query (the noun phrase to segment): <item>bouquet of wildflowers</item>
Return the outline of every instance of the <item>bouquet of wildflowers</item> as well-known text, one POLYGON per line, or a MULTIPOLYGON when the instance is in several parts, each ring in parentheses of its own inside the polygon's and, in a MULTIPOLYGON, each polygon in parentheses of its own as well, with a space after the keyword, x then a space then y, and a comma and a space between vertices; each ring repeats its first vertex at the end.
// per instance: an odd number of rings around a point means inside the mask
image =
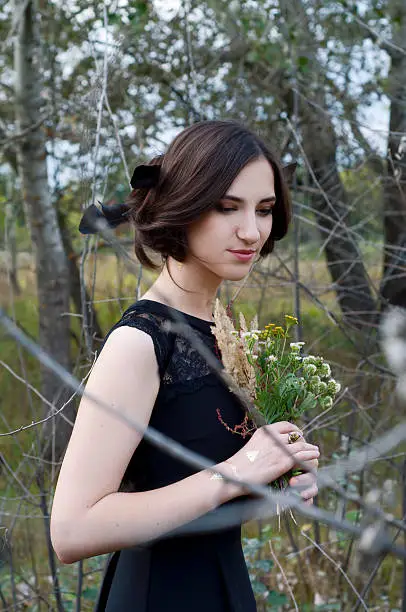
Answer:
MULTIPOLYGON (((232 321, 219 301, 216 300, 214 315, 215 325, 212 330, 221 353, 223 366, 234 382, 254 405, 254 409, 247 412, 244 422, 232 429, 223 421, 220 410, 217 411, 220 420, 228 429, 245 437, 260 425, 278 422, 283 420, 296 423, 303 413, 318 408, 323 411, 331 408, 335 397, 342 386, 331 377, 331 366, 320 356, 302 356, 301 352, 304 342, 289 342, 289 330, 299 322, 293 316, 285 315, 285 327, 270 323, 262 330, 258 329, 258 320, 256 315, 249 327, 242 313, 239 314, 239 330, 235 329, 232 321)), ((281 487, 281 480, 274 485, 281 487)))

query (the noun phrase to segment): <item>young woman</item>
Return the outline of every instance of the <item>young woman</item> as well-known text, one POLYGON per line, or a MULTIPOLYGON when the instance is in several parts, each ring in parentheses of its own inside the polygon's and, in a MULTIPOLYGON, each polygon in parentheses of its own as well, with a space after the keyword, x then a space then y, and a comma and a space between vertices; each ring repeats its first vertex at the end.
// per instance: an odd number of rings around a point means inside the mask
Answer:
MULTIPOLYGON (((131 182, 133 189, 125 206, 87 210, 81 225, 82 232, 94 232, 93 220, 104 215, 112 227, 129 218, 135 226, 135 252, 142 264, 153 267, 151 252, 160 255, 164 263, 159 277, 137 303, 130 307, 109 333, 85 388, 126 416, 153 427, 209 459, 220 472, 257 484, 267 485, 300 462, 312 470, 317 469, 318 448, 301 439, 290 444, 289 435, 298 428, 286 421, 257 429, 249 440, 229 431, 217 418, 217 407, 231 429, 243 421, 243 412, 237 398, 228 390, 192 344, 181 334, 167 331, 162 324, 180 316, 221 363, 211 330, 213 301, 223 279, 239 281, 247 275, 255 259, 271 254, 275 241, 286 235, 290 218, 290 203, 284 173, 276 157, 254 133, 234 121, 204 121, 190 126, 176 137, 165 154, 136 169, 131 182)), ((63 564, 105 553, 112 553, 96 607, 96 611, 179 612, 254 612, 256 606, 242 549, 240 526, 210 532, 182 534, 180 528, 243 496, 247 491, 216 476, 209 470, 197 470, 157 449, 131 428, 84 397, 81 402, 56 489, 51 516, 51 537, 56 554, 63 564)), ((306 488, 301 494, 309 503, 317 492, 314 477, 306 473, 295 480, 306 488)))

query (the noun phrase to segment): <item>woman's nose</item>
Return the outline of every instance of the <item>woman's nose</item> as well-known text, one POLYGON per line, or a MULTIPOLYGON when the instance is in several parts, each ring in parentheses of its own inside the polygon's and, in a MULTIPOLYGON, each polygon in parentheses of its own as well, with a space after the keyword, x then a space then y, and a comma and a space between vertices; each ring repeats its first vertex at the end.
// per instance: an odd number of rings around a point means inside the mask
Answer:
POLYGON ((245 215, 238 229, 237 234, 240 239, 250 243, 254 243, 258 242, 260 238, 260 234, 257 223, 257 219, 255 215, 245 215))

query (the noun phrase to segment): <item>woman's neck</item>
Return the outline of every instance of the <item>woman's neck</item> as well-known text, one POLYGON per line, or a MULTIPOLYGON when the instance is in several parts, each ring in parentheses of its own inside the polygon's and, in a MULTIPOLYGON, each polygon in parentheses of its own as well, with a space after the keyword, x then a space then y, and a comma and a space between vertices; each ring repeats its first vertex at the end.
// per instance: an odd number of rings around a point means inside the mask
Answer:
POLYGON ((213 305, 221 279, 208 278, 208 275, 195 266, 192 271, 192 264, 179 264, 170 258, 164 266, 158 278, 142 297, 142 299, 149 299, 160 302, 193 316, 210 321, 212 320, 213 305))

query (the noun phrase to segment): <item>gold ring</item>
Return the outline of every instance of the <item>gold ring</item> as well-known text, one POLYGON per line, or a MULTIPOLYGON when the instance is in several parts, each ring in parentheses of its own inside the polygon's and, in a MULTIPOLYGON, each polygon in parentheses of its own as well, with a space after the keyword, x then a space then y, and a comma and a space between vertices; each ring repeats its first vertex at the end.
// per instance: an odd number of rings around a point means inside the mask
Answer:
POLYGON ((302 434, 301 433, 297 431, 292 431, 288 436, 288 443, 291 444, 295 443, 297 441, 301 438, 302 438, 302 434))

